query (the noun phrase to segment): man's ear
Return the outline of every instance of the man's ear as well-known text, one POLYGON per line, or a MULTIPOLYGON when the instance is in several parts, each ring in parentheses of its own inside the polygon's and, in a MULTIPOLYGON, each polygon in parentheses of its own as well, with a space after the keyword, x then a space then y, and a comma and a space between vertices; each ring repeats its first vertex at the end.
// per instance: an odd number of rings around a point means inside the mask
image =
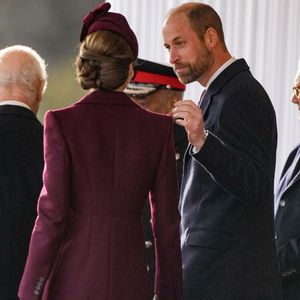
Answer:
POLYGON ((35 102, 39 105, 42 99, 44 86, 45 82, 46 81, 40 80, 39 80, 37 89, 37 93, 36 97, 35 102))
POLYGON ((206 32, 204 36, 205 40, 205 42, 208 48, 211 49, 215 48, 218 42, 219 37, 215 29, 211 27, 209 27, 206 32))
POLYGON ((36 94, 36 97, 32 103, 32 107, 31 107, 33 112, 36 114, 37 114, 41 100, 42 100, 44 84, 45 84, 45 81, 41 80, 39 80, 36 94))

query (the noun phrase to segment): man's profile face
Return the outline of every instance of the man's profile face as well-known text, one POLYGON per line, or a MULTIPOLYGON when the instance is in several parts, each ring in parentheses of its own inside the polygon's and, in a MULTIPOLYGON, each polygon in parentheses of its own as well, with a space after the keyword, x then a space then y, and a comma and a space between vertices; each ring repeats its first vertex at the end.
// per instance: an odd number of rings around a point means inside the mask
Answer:
POLYGON ((207 47, 204 41, 200 40, 197 34, 191 27, 188 19, 183 13, 169 17, 165 22, 163 30, 164 45, 169 53, 169 61, 172 65, 175 72, 180 81, 185 84, 196 81, 199 81, 203 77, 213 64, 213 56, 211 52, 207 47))
POLYGON ((294 84, 293 89, 292 99, 291 99, 293 103, 298 104, 300 105, 300 79, 298 80, 296 80, 294 84))
MULTIPOLYGON (((291 97, 291 101, 295 104, 296 104, 299 112, 300 113, 300 79, 298 80, 296 80, 293 87, 293 93, 291 97)), ((299 121, 300 119, 300 115, 299 116, 299 121)))

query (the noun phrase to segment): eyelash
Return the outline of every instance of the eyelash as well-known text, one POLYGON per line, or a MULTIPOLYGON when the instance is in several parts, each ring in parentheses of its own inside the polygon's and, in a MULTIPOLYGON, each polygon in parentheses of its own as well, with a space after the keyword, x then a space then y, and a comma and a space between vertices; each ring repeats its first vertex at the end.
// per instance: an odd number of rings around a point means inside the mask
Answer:
POLYGON ((184 42, 178 42, 174 45, 179 46, 183 46, 184 44, 184 42))

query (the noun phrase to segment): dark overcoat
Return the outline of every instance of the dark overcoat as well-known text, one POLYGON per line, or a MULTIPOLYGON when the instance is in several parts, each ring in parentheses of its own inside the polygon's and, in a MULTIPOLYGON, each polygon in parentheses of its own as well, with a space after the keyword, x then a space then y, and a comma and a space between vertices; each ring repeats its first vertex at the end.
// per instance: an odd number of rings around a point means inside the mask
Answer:
POLYGON ((179 229, 180 217, 178 209, 178 198, 174 146, 172 140, 172 118, 165 116, 153 114, 142 109, 123 93, 95 90, 75 104, 65 109, 47 112, 45 119, 45 166, 43 178, 44 183, 38 205, 38 215, 32 236, 26 266, 19 291, 20 298, 26 300, 40 299, 48 300, 147 300, 151 298, 150 286, 147 275, 141 215, 149 191, 151 191, 152 216, 157 258, 156 286, 155 291, 160 300, 181 300, 182 286, 181 259, 179 240, 179 229))
POLYGON ((277 137, 276 123, 274 110, 267 94, 263 88, 253 77, 244 59, 238 59, 221 72, 208 88, 201 104, 208 136, 201 150, 195 154, 189 145, 185 158, 181 192, 180 209, 182 218, 181 235, 185 300, 275 300, 280 299, 280 280, 275 248, 273 219, 273 186, 277 137))
POLYGON ((275 196, 275 201, 278 208, 275 220, 275 237, 281 272, 283 297, 284 300, 295 300, 300 299, 300 145, 298 145, 290 154, 283 169, 283 171, 279 182, 275 196))
POLYGON ((0 108, 0 254, 0 299, 11 300, 18 300, 17 296, 18 288, 25 265, 30 237, 36 216, 36 208, 37 202, 42 186, 43 156, 43 127, 36 117, 33 112, 26 108, 14 105, 1 105, 0 108))

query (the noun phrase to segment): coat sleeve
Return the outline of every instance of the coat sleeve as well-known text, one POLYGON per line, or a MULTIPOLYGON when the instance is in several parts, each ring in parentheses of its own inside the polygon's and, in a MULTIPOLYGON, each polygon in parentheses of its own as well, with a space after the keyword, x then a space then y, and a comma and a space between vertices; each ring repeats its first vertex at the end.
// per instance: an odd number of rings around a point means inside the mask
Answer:
POLYGON ((40 299, 45 285, 57 258, 68 222, 68 218, 70 189, 69 174, 70 160, 65 141, 56 119, 54 112, 48 112, 45 117, 44 144, 44 154, 45 164, 43 176, 43 187, 38 202, 38 214, 32 234, 25 268, 19 289, 19 297, 23 300, 27 300, 40 299))
POLYGON ((178 193, 176 173, 176 169, 175 152, 173 142, 172 125, 172 121, 170 120, 166 135, 158 171, 150 194, 153 234, 155 243, 156 261, 155 288, 155 293, 159 299, 168 300, 179 300, 182 296, 182 274, 179 230, 180 220, 180 215, 178 209, 178 193))
MULTIPOLYGON (((201 150, 195 154, 190 151, 190 155, 194 157, 199 163, 210 175, 217 185, 237 199, 246 205, 251 205, 262 199, 269 199, 273 194, 273 186, 275 163, 277 140, 277 132, 275 114, 270 101, 265 92, 260 88, 255 86, 250 89, 236 89, 224 97, 227 97, 222 106, 210 108, 213 110, 220 110, 219 116, 212 125, 208 119, 205 125, 209 133, 205 142, 201 150)), ((221 96, 216 95, 212 102, 222 101, 221 96)))

